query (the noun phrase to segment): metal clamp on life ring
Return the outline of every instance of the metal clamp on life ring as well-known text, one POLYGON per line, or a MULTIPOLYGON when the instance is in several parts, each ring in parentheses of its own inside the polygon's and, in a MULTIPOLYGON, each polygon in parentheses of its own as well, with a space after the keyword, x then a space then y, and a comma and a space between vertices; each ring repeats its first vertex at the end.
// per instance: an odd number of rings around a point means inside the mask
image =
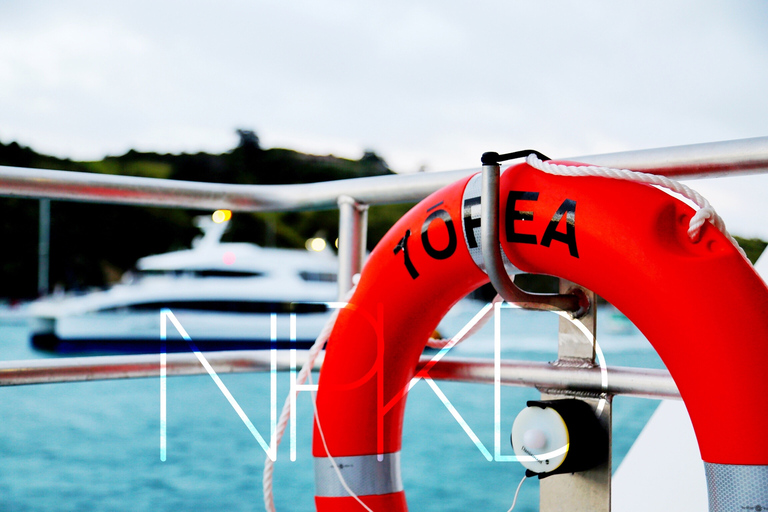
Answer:
MULTIPOLYGON (((711 511, 742 510, 757 503, 768 504, 768 397, 768 380, 763 377, 768 346, 768 288, 742 254, 717 230, 706 224, 695 244, 686 235, 687 222, 695 212, 681 201, 652 186, 601 177, 567 177, 548 175, 523 163, 505 170, 499 181, 499 239, 507 263, 525 272, 555 275, 591 289, 621 310, 646 336, 662 358, 678 386, 693 423, 709 483, 711 511)), ((349 488, 373 511, 407 511, 399 465, 405 398, 425 343, 443 316, 461 298, 487 281, 481 247, 480 174, 445 187, 415 206, 386 235, 371 254, 350 304, 341 311, 328 344, 317 395, 317 410, 325 441, 315 424, 313 447, 317 481, 316 506, 318 511, 361 511, 361 506, 341 484, 328 455, 332 455, 349 488)))

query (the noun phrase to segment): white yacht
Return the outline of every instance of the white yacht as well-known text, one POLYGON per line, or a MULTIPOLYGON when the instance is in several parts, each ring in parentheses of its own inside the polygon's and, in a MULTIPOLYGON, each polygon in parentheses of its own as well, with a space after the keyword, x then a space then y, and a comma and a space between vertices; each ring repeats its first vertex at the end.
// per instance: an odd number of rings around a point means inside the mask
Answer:
MULTIPOLYGON (((161 309, 169 308, 199 350, 253 349, 268 348, 275 342, 279 348, 306 347, 313 342, 330 315, 328 301, 335 300, 337 292, 337 259, 330 249, 298 250, 267 248, 247 243, 221 243, 221 238, 227 227, 228 220, 199 217, 195 220, 205 235, 195 240, 191 249, 144 257, 138 260, 135 271, 127 272, 121 282, 106 290, 80 295, 51 296, 33 303, 29 309, 32 345, 39 349, 61 353, 99 352, 104 353, 145 353, 161 351, 161 309), (295 325, 292 335, 291 322, 295 325)), ((167 322, 166 351, 187 351, 191 348, 171 322, 167 322)))

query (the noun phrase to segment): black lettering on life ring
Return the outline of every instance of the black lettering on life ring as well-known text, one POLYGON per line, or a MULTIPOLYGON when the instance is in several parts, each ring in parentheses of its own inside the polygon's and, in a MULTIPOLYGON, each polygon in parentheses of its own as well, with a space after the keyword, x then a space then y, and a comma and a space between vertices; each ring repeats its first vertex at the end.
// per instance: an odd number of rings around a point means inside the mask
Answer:
POLYGON ((539 192, 519 191, 509 191, 508 196, 506 210, 506 237, 508 242, 513 243, 537 244, 537 240, 536 235, 532 234, 519 233, 515 231, 515 221, 532 221, 534 217, 534 211, 520 211, 515 209, 517 200, 526 201, 538 201, 539 192))
POLYGON ((439 260, 443 260, 449 258, 455 252, 457 245, 457 238, 450 214, 445 209, 439 209, 434 211, 427 217, 422 226, 422 230, 421 237, 424 248, 428 255, 433 258, 439 260), (444 249, 438 250, 433 247, 429 239, 429 227, 433 221, 439 218, 444 222, 448 231, 449 239, 448 244, 444 249))
POLYGON ((414 266, 409 256, 407 245, 408 238, 411 234, 411 230, 407 230, 404 235, 398 243, 394 250, 394 254, 398 254, 401 250, 404 255, 404 264, 412 279, 419 277, 419 273, 414 266))
POLYGON ((435 204, 427 209, 427 213, 428 213, 444 203, 444 201, 439 201, 439 202, 435 204))
POLYGON ((575 234, 575 217, 576 201, 569 199, 565 199, 553 216, 546 229, 542 237, 541 246, 549 247, 553 240, 559 241, 568 245, 569 251, 571 256, 578 258, 578 253, 575 234), (557 228, 565 214, 566 220, 566 233, 558 232, 557 228))
POLYGON ((463 206, 463 217, 464 229, 466 234, 468 247, 471 249, 479 247, 474 233, 474 229, 481 226, 481 217, 473 218, 472 215, 472 207, 481 204, 481 196, 465 199, 463 206))

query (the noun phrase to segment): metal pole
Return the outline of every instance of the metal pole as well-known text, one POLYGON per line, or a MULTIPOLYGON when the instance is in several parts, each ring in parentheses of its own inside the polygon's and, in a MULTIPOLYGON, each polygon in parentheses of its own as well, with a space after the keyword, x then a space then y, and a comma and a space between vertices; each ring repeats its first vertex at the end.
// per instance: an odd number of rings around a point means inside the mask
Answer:
MULTIPOLYGON (((607 460, 594 468, 576 473, 554 475, 540 480, 540 512, 588 511, 593 512, 610 512, 611 504, 611 446, 612 396, 607 394, 607 382, 604 390, 587 394, 575 390, 547 389, 542 391, 542 400, 577 398, 586 402, 596 410, 597 417, 607 432, 607 460)), ((578 290, 589 298, 589 309, 578 321, 560 317, 558 343, 558 359, 552 366, 579 368, 594 368, 596 349, 596 296, 593 292, 568 281, 560 280, 560 293, 573 293, 578 290), (579 322, 584 330, 578 328, 576 322, 579 322)))
MULTIPOLYGON (((461 178, 477 173, 480 169, 390 175, 296 185, 230 185, 75 172, 0 166, 0 195, 22 197, 47 198, 122 204, 203 209, 227 209, 239 211, 276 211, 326 209, 335 208, 339 195, 347 195, 364 204, 383 204, 419 201, 431 193, 461 178)), ((571 157, 565 159, 607 166, 643 170, 669 176, 695 178, 768 172, 768 137, 597 155, 571 157)))
POLYGON ((690 179, 723 176, 727 175, 765 173, 768 153, 768 136, 746 139, 639 150, 567 158, 563 159, 603 166, 649 172, 679 179, 690 179))
POLYGON ((368 206, 357 202, 351 197, 341 195, 338 199, 339 215, 339 243, 338 258, 339 262, 338 283, 338 294, 339 300, 343 300, 354 284, 353 280, 355 275, 361 272, 365 254, 365 247, 367 232, 367 212, 368 206))
MULTIPOLYGON (((13 361, 0 361, 0 387, 18 385, 132 378, 157 377, 161 374, 159 354, 142 355, 97 356, 13 361)), ((556 367, 545 362, 502 360, 500 367, 500 380, 503 385, 579 391, 597 393, 603 390, 601 368, 556 367)), ((679 391, 667 370, 617 367, 609 367, 606 371, 608 382, 607 392, 614 395, 626 395, 658 399, 680 399, 679 391)), ((445 357, 430 368, 429 375, 432 379, 469 383, 494 384, 494 359, 474 359, 445 357)), ((206 358, 217 373, 238 373, 269 372, 271 368, 270 351, 223 351, 204 353, 206 358)), ((206 374, 206 370, 192 353, 167 353, 167 376, 206 374)), ((291 370, 289 350, 277 350, 277 371, 291 370)), ((297 363, 300 367, 306 359, 307 351, 297 351, 297 363)), ((432 361, 431 356, 422 356, 417 371, 432 361)), ((321 367, 324 354, 320 353, 316 366, 321 367)))
POLYGON ((15 197, 46 197, 56 199, 177 208, 189 208, 206 210, 227 209, 234 211, 290 211, 331 209, 336 207, 339 195, 347 195, 364 204, 386 204, 416 202, 433 192, 463 177, 475 173, 477 169, 428 173, 399 174, 290 185, 236 185, 64 171, 0 166, 0 194, 15 197))
POLYGON ((49 258, 50 236, 50 199, 40 199, 39 204, 39 234, 38 257, 38 287, 37 285, 38 296, 42 296, 47 295, 49 288, 49 258))
POLYGON ((360 273, 365 263, 367 251, 367 240, 368 218, 368 214, 369 206, 366 204, 361 204, 357 203, 356 205, 358 220, 356 232, 358 241, 357 252, 357 259, 359 267, 356 273, 360 273))

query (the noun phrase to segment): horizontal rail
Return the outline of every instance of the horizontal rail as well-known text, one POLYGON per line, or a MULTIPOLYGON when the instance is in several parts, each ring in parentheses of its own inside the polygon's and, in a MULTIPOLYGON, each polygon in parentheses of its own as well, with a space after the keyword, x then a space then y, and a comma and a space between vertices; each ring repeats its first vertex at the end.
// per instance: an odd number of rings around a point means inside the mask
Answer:
MULTIPOLYGON (((624 395, 648 398, 656 398, 681 399, 680 394, 672 378, 667 370, 610 366, 605 369, 605 386, 601 368, 583 368, 556 366, 543 362, 508 360, 501 360, 499 376, 501 385, 512 386, 533 387, 551 392, 558 390, 592 393, 607 393, 613 395, 624 395)), ((470 359, 444 358, 429 370, 430 377, 439 380, 492 384, 494 380, 494 361, 486 359, 470 359)), ((422 358, 421 365, 429 361, 422 358)))
MULTIPOLYGON (((346 195, 360 203, 373 204, 416 202, 433 192, 463 177, 479 172, 480 168, 452 171, 403 174, 294 185, 232 185, 76 172, 0 166, 0 195, 19 197, 44 197, 56 199, 211 210, 222 208, 239 211, 273 211, 331 209, 337 208, 337 198, 346 195)), ((695 178, 768 172, 768 137, 566 158, 564 159, 608 166, 642 170, 673 177, 695 178)))
MULTIPOLYGON (((565 390, 656 398, 680 398, 679 393, 669 373, 665 370, 613 367, 607 367, 605 387, 600 367, 591 369, 560 367, 541 362, 501 360, 499 375, 501 385, 531 387, 552 390, 565 390)), ((0 386, 154 377, 160 376, 160 354, 123 356, 101 356, 0 362, 0 386)), ((473 383, 494 384, 494 361, 489 359, 444 358, 430 367, 428 374, 433 379, 473 383)), ((204 353, 206 359, 217 373, 269 372, 271 367, 270 351, 227 351, 204 353)), ((194 354, 190 353, 167 354, 166 371, 168 376, 196 375, 207 373, 194 354)), ((279 350, 277 354, 277 369, 282 372, 290 369, 289 351, 279 350)), ((306 359, 306 352, 298 352, 297 364, 300 368, 306 359)), ((419 369, 430 363, 430 356, 422 356, 419 369)))
POLYGON ((654 173, 677 179, 695 179, 750 174, 768 173, 768 136, 711 143, 704 143, 652 149, 638 150, 570 158, 570 160, 608 167, 621 168, 654 173))
POLYGON ((201 209, 205 210, 226 209, 237 211, 284 211, 334 209, 338 207, 337 198, 346 195, 361 203, 378 204, 417 202, 433 192, 463 177, 473 174, 476 170, 391 175, 292 185, 237 185, 74 172, 0 166, 0 195, 19 197, 45 197, 55 199, 150 206, 201 209))

